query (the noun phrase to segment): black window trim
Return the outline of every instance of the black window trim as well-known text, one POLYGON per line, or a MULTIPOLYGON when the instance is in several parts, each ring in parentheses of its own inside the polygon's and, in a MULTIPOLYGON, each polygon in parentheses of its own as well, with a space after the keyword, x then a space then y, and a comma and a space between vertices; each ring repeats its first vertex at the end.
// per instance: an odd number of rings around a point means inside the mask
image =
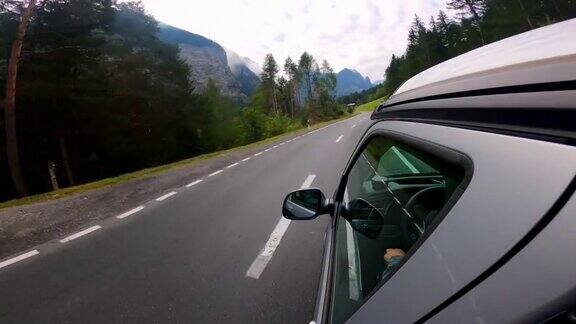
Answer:
MULTIPOLYGON (((386 108, 403 105, 416 102, 422 102, 434 100, 443 100, 448 99, 496 95, 511 94, 522 94, 539 92, 567 91, 576 89, 576 80, 561 80, 563 81, 542 82, 493 87, 486 88, 457 91, 412 98, 395 102, 385 103, 381 104, 375 111, 376 114, 386 112, 386 108)), ((395 101, 393 97, 391 101, 395 101)), ((413 90, 414 91, 418 90, 418 88, 413 90)))
POLYGON ((384 137, 408 146, 442 160, 449 164, 462 168, 464 172, 464 176, 461 182, 454 191, 452 195, 431 223, 427 230, 417 242, 413 245, 402 260, 386 279, 382 280, 378 284, 363 300, 362 304, 354 313, 358 312, 368 300, 388 282, 394 275, 412 256, 436 229, 463 194, 470 183, 474 172, 474 167, 472 159, 467 155, 461 152, 427 140, 410 135, 394 131, 381 129, 376 129, 371 131, 366 135, 361 143, 357 145, 355 152, 349 161, 342 176, 337 190, 334 196, 335 205, 336 207, 332 222, 332 245, 330 259, 328 282, 329 282, 326 293, 324 311, 322 317, 325 324, 330 317, 332 309, 332 301, 335 254, 334 250, 336 246, 336 235, 334 235, 341 204, 343 197, 349 174, 355 163, 371 140, 376 137, 384 137))
POLYGON ((456 107, 436 108, 419 108, 384 111, 379 113, 375 112, 371 118, 376 121, 394 120, 443 125, 447 126, 508 135, 567 145, 576 146, 576 109, 560 108, 522 108, 502 107, 480 108, 467 108, 460 105, 456 107))

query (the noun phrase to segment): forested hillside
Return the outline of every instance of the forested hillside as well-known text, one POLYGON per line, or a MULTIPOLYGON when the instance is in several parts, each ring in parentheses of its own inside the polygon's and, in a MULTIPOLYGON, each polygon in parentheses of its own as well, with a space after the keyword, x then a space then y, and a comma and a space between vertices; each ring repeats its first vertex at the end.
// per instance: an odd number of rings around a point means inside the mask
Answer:
POLYGON ((576 0, 449 0, 445 3, 449 9, 456 14, 454 18, 449 18, 445 12, 441 11, 436 17, 424 18, 416 16, 408 33, 408 45, 404 54, 392 56, 391 61, 385 73, 385 81, 382 85, 361 93, 354 93, 340 100, 361 103, 390 95, 404 82, 418 73, 441 62, 487 44, 536 28, 557 22, 576 17, 576 0))
POLYGON ((196 85, 191 80, 191 68, 179 57, 179 47, 161 41, 158 37, 159 24, 139 2, 104 0, 0 0, 0 7, 0 126, 0 200, 4 200, 87 182, 247 143, 284 132, 302 125, 304 121, 334 118, 343 112, 332 96, 335 85, 335 75, 326 61, 320 68, 312 56, 304 53, 297 63, 287 60, 285 66, 279 67, 271 55, 267 56, 261 83, 246 106, 238 106, 235 101, 224 96, 213 81, 207 81, 203 92, 194 91, 196 85), (285 69, 287 77, 278 77, 279 68, 285 69), (303 97, 298 91, 300 85, 307 90, 303 97))

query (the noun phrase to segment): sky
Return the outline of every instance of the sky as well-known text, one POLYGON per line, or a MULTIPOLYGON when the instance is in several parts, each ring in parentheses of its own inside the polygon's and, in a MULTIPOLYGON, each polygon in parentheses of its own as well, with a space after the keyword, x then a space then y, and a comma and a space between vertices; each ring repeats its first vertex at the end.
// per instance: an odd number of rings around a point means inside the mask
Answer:
POLYGON ((392 54, 402 54, 406 48, 408 29, 416 13, 426 22, 441 9, 445 10, 445 0, 186 0, 143 0, 146 10, 160 21, 212 39, 221 45, 260 64, 267 53, 272 53, 281 67, 289 55, 295 62, 304 51, 311 53, 320 63, 325 58, 337 72, 344 68, 353 68, 374 81, 382 79, 392 54))

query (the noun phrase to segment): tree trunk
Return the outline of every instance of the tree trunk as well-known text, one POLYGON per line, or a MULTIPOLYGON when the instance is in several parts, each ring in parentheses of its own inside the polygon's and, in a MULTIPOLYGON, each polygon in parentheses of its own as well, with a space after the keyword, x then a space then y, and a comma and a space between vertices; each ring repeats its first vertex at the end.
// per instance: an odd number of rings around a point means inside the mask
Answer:
POLYGON ((6 86, 5 113, 6 135, 6 146, 8 163, 12 179, 19 196, 24 198, 28 193, 26 183, 23 176, 19 161, 17 137, 15 108, 16 88, 18 67, 24 39, 28 26, 33 15, 36 4, 36 0, 30 0, 21 17, 15 37, 13 42, 10 56, 8 66, 6 86))
POLYGON ((522 12, 524 15, 530 29, 533 29, 534 27, 529 14, 526 10, 524 5, 522 1, 523 0, 518 0, 518 2, 522 12))
POLYGON ((300 83, 299 82, 295 82, 294 88, 295 86, 294 93, 294 99, 295 101, 294 108, 295 114, 300 108, 301 104, 301 100, 299 91, 300 87, 300 83))
POLYGON ((54 162, 50 161, 47 162, 47 163, 49 175, 51 182, 52 190, 58 190, 59 188, 59 186, 56 171, 57 166, 54 162))
POLYGON ((59 142, 61 153, 63 165, 67 176, 68 182, 71 186, 75 185, 75 182, 73 172, 71 167, 69 163, 69 159, 65 141, 64 137, 61 133, 59 136, 59 142))
POLYGON ((276 113, 278 109, 277 106, 276 90, 277 89, 273 88, 272 93, 272 101, 273 113, 276 113))
POLYGON ((311 77, 309 73, 307 73, 306 76, 307 94, 307 103, 309 103, 311 99, 312 95, 311 77))
POLYGON ((295 83, 296 82, 292 81, 290 83, 290 114, 291 118, 294 118, 295 104, 295 94, 296 96, 295 89, 295 83))

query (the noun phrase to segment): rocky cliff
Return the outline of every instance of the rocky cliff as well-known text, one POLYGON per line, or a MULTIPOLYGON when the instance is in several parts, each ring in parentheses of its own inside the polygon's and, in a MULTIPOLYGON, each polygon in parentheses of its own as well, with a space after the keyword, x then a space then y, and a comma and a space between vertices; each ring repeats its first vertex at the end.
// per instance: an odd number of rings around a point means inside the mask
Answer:
POLYGON ((249 69, 244 64, 235 64, 232 70, 229 64, 226 50, 217 43, 205 37, 182 30, 162 23, 160 26, 159 38, 165 42, 177 45, 180 49, 180 57, 190 66, 191 72, 191 78, 195 86, 197 91, 201 92, 205 90, 209 80, 212 79, 219 88, 222 94, 236 99, 242 102, 246 102, 259 81, 258 77, 249 69))

